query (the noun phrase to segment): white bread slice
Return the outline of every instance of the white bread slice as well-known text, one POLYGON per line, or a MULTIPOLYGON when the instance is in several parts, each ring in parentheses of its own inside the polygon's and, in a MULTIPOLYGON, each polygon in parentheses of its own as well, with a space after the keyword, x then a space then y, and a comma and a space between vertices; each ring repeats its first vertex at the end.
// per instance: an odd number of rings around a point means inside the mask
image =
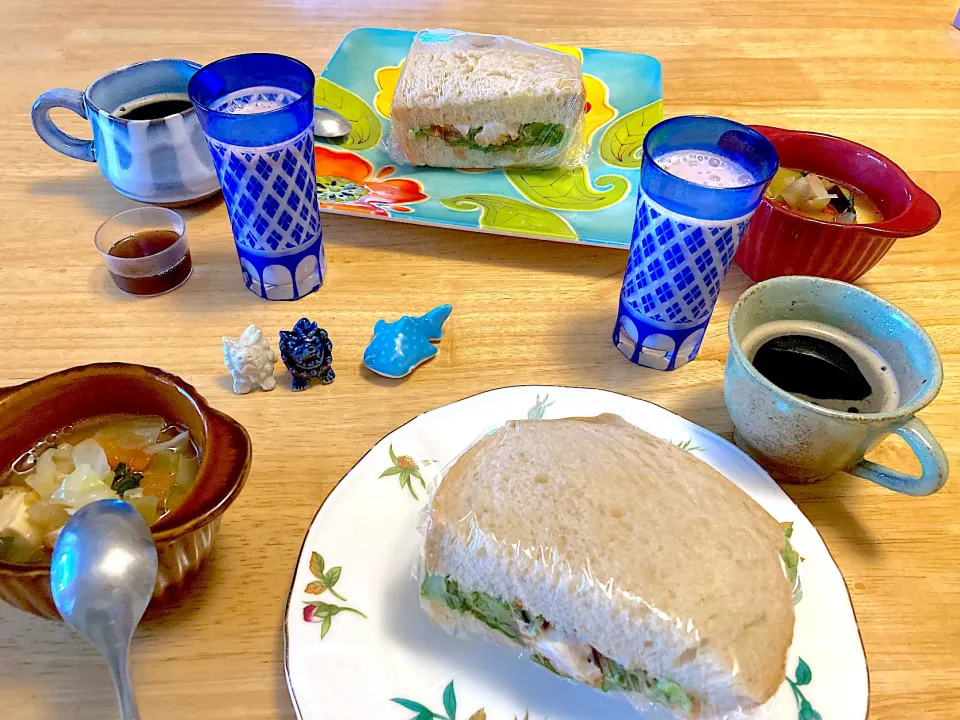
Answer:
POLYGON ((675 681, 702 703, 705 714, 752 709, 769 699, 783 681, 794 621, 791 587, 784 575, 779 554, 785 542, 779 524, 735 485, 690 454, 609 414, 593 418, 517 421, 482 439, 455 462, 433 498, 424 546, 424 571, 454 578, 463 590, 483 592, 508 601, 518 600, 532 615, 543 615, 557 631, 573 635, 623 666, 675 681))
MULTIPOLYGON (((418 35, 409 53, 394 93, 391 111, 393 141, 398 148, 404 149, 410 161, 418 165, 446 162, 447 157, 437 154, 435 138, 413 141, 408 132, 425 125, 478 127, 494 122, 512 126, 530 123, 557 123, 568 129, 564 142, 544 153, 513 153, 522 160, 535 161, 537 165, 556 164, 569 147, 582 122, 585 104, 582 70, 579 60, 573 56, 508 38, 466 33, 453 33, 449 42, 421 42, 418 35)), ((448 167, 497 167, 505 164, 501 158, 491 164, 491 156, 509 153, 486 153, 462 148, 471 162, 475 155, 477 164, 468 165, 460 153, 455 154, 448 167)))

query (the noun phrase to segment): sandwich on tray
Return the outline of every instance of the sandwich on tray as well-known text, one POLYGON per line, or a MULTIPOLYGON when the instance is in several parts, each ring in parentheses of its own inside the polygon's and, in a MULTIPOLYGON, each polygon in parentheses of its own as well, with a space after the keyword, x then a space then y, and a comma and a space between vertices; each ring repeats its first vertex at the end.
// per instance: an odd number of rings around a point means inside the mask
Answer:
POLYGON ((684 719, 729 717, 764 704, 782 683, 794 625, 792 588, 780 555, 788 549, 780 524, 730 481, 686 451, 646 433, 612 414, 591 418, 515 421, 484 437, 460 457, 446 473, 427 510, 421 568, 420 603, 434 621, 452 633, 467 631, 518 649, 551 672, 607 692, 623 693, 639 709, 656 702, 684 719))
POLYGON ((394 94, 391 111, 394 152, 416 165, 461 168, 485 168, 511 166, 548 167, 566 164, 582 150, 582 126, 586 99, 580 60, 570 55, 505 37, 464 33, 448 30, 420 31, 412 44, 394 94))

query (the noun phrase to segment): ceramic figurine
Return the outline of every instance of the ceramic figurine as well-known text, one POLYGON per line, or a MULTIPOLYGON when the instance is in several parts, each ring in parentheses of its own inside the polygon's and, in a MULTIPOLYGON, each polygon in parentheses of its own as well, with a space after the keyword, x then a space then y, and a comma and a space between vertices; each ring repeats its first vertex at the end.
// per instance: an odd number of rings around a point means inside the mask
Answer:
POLYGON ((256 386, 266 392, 275 388, 274 367, 278 357, 270 347, 259 327, 251 323, 239 338, 223 337, 223 347, 224 363, 233 378, 233 392, 237 394, 246 394, 256 386))
POLYGON ((306 318, 301 318, 291 331, 280 331, 280 356, 292 376, 292 391, 304 391, 309 385, 311 378, 317 378, 324 384, 332 383, 336 377, 332 367, 332 343, 324 329, 318 328, 317 324, 306 318))
POLYGON ((441 339, 443 324, 452 312, 452 305, 447 304, 438 307, 420 317, 404 316, 396 321, 389 323, 382 319, 375 324, 373 338, 364 352, 364 363, 371 370, 386 377, 399 378, 408 375, 418 366, 436 355, 439 351, 432 343, 441 339))

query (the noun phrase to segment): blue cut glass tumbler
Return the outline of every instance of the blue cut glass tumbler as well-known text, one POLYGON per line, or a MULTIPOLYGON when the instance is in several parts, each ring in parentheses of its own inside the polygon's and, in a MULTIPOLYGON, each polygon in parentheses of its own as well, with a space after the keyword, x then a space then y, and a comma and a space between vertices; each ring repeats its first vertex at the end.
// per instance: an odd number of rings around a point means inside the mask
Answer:
POLYGON ((326 268, 316 190, 313 125, 315 75, 309 67, 297 60, 281 55, 257 53, 224 58, 202 68, 189 81, 188 92, 209 145, 223 191, 246 288, 269 300, 296 300, 320 288, 326 268))
POLYGON ((761 134, 744 125, 717 117, 687 116, 666 120, 651 128, 644 141, 639 193, 630 252, 621 292, 618 317, 613 334, 614 345, 634 364, 662 370, 673 370, 696 358, 728 268, 753 214, 778 166, 777 150, 761 134))

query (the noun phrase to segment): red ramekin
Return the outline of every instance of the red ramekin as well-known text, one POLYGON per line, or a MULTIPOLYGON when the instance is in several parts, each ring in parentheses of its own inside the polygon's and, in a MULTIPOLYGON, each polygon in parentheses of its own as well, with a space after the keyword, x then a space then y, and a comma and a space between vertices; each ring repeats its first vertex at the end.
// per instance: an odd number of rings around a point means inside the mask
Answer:
POLYGON ((921 235, 936 226, 942 213, 935 200, 913 182, 901 168, 888 158, 862 145, 830 135, 762 126, 752 126, 771 141, 779 155, 781 167, 805 170, 858 189, 876 203, 885 220, 874 224, 856 225, 827 222, 795 214, 764 198, 755 213, 735 256, 735 261, 751 279, 757 282, 778 276, 791 275, 815 276, 853 282, 877 264, 896 239, 921 235))

